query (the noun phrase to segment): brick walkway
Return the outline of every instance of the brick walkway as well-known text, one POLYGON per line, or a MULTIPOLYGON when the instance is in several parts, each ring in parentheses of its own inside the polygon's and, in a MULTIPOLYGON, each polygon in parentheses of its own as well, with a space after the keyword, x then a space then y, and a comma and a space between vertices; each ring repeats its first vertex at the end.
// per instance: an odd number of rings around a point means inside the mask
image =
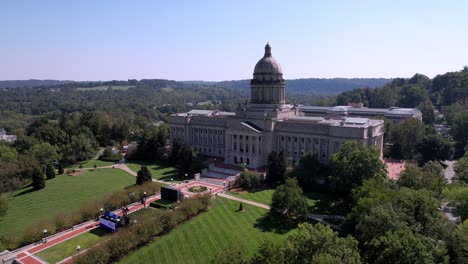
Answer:
MULTIPOLYGON (((49 237, 46 243, 39 243, 31 244, 20 249, 4 259, 6 260, 9 258, 16 257, 16 259, 19 263, 30 264, 39 264, 44 262, 35 256, 32 254, 34 254, 58 244, 79 235, 89 231, 99 226, 99 222, 96 220, 89 221, 74 227, 74 228, 63 231, 53 235, 49 237)), ((138 203, 134 203, 128 206, 129 212, 133 212, 141 209, 145 205, 138 203)), ((156 200, 160 199, 160 194, 148 197, 146 204, 148 204, 156 200)), ((112 212, 121 216, 122 214, 121 209, 112 212)))

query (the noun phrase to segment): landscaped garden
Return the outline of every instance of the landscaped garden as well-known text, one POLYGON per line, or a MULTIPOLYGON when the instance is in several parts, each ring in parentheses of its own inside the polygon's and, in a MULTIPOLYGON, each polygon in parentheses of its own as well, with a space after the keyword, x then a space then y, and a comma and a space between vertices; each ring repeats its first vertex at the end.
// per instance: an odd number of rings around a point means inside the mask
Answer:
POLYGON ((78 176, 58 175, 56 178, 46 181, 46 187, 38 191, 33 191, 32 187, 27 187, 15 192, 6 195, 8 200, 8 210, 6 216, 0 218, 0 235, 11 234, 17 237, 21 237, 26 228, 30 225, 42 219, 52 219, 54 215, 60 212, 64 212, 77 211, 83 202, 92 201, 103 198, 105 195, 117 190, 120 190, 135 183, 135 177, 123 171, 115 169, 100 169, 86 171, 78 176))
POLYGON ((269 240, 278 241, 283 239, 285 235, 268 231, 263 225, 262 218, 267 214, 267 210, 244 204, 244 213, 236 212, 239 206, 239 202, 221 198, 214 199, 212 207, 206 212, 179 226, 168 234, 163 236, 152 243, 136 251, 123 259, 120 263, 209 263, 212 258, 219 252, 230 247, 240 248, 244 254, 250 255, 254 253, 264 240, 269 240))
POLYGON ((188 190, 189 191, 195 193, 199 193, 206 192, 208 190, 206 186, 191 186, 193 187, 189 187, 188 190))
POLYGON ((107 238, 109 233, 107 230, 100 228, 95 228, 95 229, 72 238, 40 252, 36 254, 38 256, 49 263, 56 263, 64 259, 77 253, 75 248, 80 245, 80 251, 83 251, 92 246, 102 241, 107 238))

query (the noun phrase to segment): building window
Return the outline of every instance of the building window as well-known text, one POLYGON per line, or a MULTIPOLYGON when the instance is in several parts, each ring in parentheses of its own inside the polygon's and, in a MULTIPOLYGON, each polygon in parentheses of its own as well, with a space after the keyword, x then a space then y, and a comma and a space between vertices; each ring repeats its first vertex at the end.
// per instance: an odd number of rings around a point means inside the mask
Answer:
POLYGON ((237 156, 234 156, 234 163, 237 164, 238 163, 237 156))
POLYGON ((237 145, 235 141, 233 145, 233 150, 236 151, 237 151, 237 145))
POLYGON ((249 140, 249 136, 246 136, 246 140, 249 140))
POLYGON ((297 142, 297 137, 294 137, 294 142, 297 142))
POLYGON ((259 141, 261 141, 261 137, 259 137, 259 141))
POLYGON ((301 142, 304 143, 304 138, 301 138, 301 142))
POLYGON ((241 141, 243 136, 241 134, 240 136, 239 134, 239 138, 241 141))
POLYGON ((249 153, 249 147, 246 143, 246 153, 249 153))
POLYGON ((281 141, 284 141, 284 136, 281 136, 281 141))
POLYGON ((291 137, 288 136, 288 142, 291 142, 291 137))
POLYGON ((252 144, 252 153, 255 153, 255 144, 252 144))
POLYGON ((236 133, 235 135, 234 133, 233 138, 236 139, 237 137, 236 133))
POLYGON ((249 158, 247 158, 246 163, 248 166, 250 162, 249 158))

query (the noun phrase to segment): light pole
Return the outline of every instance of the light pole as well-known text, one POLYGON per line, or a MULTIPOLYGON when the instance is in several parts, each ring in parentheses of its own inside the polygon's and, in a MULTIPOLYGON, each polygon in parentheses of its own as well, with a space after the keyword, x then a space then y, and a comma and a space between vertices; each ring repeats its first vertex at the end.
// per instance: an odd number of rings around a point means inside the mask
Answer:
POLYGON ((186 182, 188 178, 188 174, 186 172, 185 177, 186 182))
POLYGON ((78 245, 76 248, 77 254, 79 254, 81 249, 82 248, 78 245))
POLYGON ((103 215, 104 209, 102 208, 101 207, 99 211, 101 216, 103 215))
POLYGON ((47 241, 47 235, 48 233, 47 229, 44 229, 43 232, 43 238, 45 244, 47 241))
POLYGON ((171 185, 173 185, 173 178, 171 178, 171 185))

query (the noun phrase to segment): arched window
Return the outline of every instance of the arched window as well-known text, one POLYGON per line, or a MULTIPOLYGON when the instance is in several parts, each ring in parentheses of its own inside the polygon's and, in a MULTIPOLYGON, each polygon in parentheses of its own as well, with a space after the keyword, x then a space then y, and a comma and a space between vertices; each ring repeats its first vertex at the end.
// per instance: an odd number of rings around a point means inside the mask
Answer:
POLYGON ((248 165, 249 165, 249 161, 250 163, 249 158, 247 158, 246 163, 248 165))
POLYGON ((237 156, 234 156, 234 163, 237 164, 238 163, 237 156))

